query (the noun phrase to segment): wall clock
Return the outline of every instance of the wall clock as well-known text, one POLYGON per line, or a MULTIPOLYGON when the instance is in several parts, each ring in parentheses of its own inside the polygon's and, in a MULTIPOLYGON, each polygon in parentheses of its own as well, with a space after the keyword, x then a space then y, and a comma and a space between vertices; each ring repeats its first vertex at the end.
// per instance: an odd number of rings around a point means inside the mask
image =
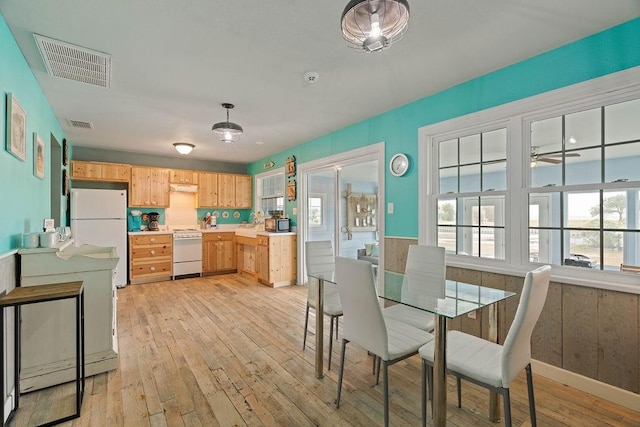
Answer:
POLYGON ((392 175, 397 176, 402 176, 406 174, 408 170, 410 165, 408 157, 402 153, 396 153, 391 159, 389 164, 389 168, 392 175))

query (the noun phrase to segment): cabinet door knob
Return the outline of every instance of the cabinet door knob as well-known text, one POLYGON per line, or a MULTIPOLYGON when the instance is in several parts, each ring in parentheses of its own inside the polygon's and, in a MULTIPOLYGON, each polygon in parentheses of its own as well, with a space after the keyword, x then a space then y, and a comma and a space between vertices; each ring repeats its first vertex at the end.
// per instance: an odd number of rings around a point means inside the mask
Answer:
POLYGON ((156 268, 154 267, 150 267, 150 271, 155 271, 156 268))
POLYGON ((155 242, 155 238, 150 238, 150 242, 155 242))
POLYGON ((155 255, 155 250, 151 250, 150 253, 151 255, 155 255))

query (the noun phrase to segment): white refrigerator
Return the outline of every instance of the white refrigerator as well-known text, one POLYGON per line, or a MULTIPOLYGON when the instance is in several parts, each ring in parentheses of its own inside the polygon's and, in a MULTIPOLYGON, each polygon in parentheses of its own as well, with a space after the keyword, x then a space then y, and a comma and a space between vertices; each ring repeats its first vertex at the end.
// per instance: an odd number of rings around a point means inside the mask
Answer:
POLYGON ((118 287, 124 287, 127 283, 127 194, 126 190, 80 189, 71 189, 71 227, 74 244, 78 246, 85 244, 100 246, 116 247, 119 260, 114 271, 113 284, 118 287))

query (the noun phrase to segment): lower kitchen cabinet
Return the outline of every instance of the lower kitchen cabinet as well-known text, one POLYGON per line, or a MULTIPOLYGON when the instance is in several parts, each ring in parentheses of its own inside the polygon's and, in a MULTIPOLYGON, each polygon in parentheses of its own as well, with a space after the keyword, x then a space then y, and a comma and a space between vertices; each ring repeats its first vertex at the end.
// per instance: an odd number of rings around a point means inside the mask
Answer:
POLYGON ((235 272, 237 268, 236 259, 235 232, 205 232, 203 235, 203 254, 202 258, 203 266, 203 274, 214 274, 235 272))
POLYGON ((272 233, 268 235, 257 235, 257 241, 256 269, 259 282, 272 287, 279 287, 294 284, 296 280, 297 252, 296 246, 297 242, 297 235, 293 234, 280 234, 272 233))
POLYGON ((158 234, 157 233, 142 235, 133 235, 129 237, 129 253, 130 283, 135 284, 163 280, 169 280, 172 275, 172 265, 173 237, 171 233, 163 234, 158 234))

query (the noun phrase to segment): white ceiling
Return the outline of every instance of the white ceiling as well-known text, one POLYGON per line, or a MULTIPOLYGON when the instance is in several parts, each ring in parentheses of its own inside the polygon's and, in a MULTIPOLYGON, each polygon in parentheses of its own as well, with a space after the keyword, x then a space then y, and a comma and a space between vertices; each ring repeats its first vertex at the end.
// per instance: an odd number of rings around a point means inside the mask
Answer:
POLYGON ((267 1, 245 0, 55 0, 1 0, 0 9, 70 141, 73 145, 178 156, 171 144, 181 140, 197 145, 189 157, 243 163, 254 161, 437 92, 444 89, 640 16, 640 0, 410 0, 411 14, 410 27, 403 40, 382 53, 364 54, 345 47, 338 22, 347 0, 275 0, 267 1), (48 76, 34 40, 34 33, 112 55, 112 80, 110 90, 48 76), (224 145, 211 131, 212 124, 225 119, 224 101, 236 104, 229 117, 245 129, 244 138, 232 145, 224 145), (67 120, 93 122, 94 130, 69 128, 67 120), (306 83, 302 75, 311 69, 321 75, 315 84, 306 83))

